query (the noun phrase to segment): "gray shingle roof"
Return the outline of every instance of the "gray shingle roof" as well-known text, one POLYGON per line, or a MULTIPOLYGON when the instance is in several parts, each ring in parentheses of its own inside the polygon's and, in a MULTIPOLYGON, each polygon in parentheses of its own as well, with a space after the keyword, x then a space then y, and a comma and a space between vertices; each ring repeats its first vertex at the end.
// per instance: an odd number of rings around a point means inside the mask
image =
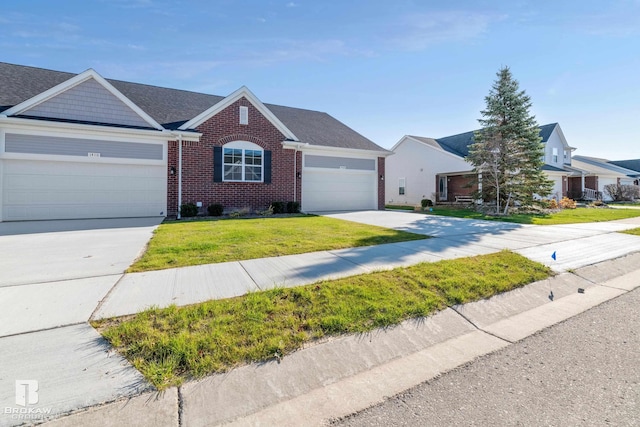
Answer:
POLYGON ((635 159, 631 160, 626 160, 612 161, 608 162, 611 163, 620 167, 634 171, 635 171, 640 173, 640 159, 635 159))
MULTIPOLYGON (((474 133, 477 131, 471 131, 460 134, 435 139, 441 146, 444 150, 461 157, 466 157, 469 152, 469 147, 474 141, 474 133)), ((539 134, 543 143, 547 142, 551 134, 557 123, 552 123, 540 126, 540 132, 539 134)))
POLYGON ((5 63, 0 62, 0 112, 20 103, 37 95, 75 76, 75 74, 22 66, 5 63))
POLYGON ((562 168, 560 168, 546 164, 542 166, 541 169, 547 171, 566 172, 566 170, 562 168))
POLYGON ((314 145, 366 150, 381 151, 387 151, 326 113, 302 109, 280 106, 269 104, 265 104, 295 135, 300 141, 314 145))
MULTIPOLYGON (((225 98, 224 97, 181 90, 107 79, 118 90, 167 129, 175 129, 225 98)), ((288 128, 304 143, 321 146, 356 149, 371 151, 387 151, 373 142, 326 113, 277 105, 265 104, 278 118, 288 128)), ((0 112, 31 98, 75 76, 75 74, 0 62, 0 112)))
POLYGON ((578 156, 573 156, 573 159, 579 161, 595 166, 612 171, 613 172, 629 176, 630 177, 637 177, 640 173, 638 171, 618 165, 605 159, 585 156, 576 155, 578 156))

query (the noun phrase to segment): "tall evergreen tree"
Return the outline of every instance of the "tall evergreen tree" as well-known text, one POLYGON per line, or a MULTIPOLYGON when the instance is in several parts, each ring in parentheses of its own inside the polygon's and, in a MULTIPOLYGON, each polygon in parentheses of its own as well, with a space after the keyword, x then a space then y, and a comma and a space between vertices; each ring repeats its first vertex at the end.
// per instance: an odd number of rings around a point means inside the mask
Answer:
POLYGON ((481 112, 482 118, 478 120, 483 128, 474 134, 474 143, 470 146, 469 153, 466 159, 473 165, 481 183, 483 196, 496 202, 496 213, 500 214, 504 206, 504 214, 508 213, 509 206, 517 202, 523 205, 529 205, 533 200, 534 195, 546 196, 552 192, 553 182, 548 179, 541 168, 544 164, 544 146, 539 135, 540 130, 534 116, 530 114, 531 100, 524 90, 520 90, 518 81, 514 79, 508 67, 503 67, 497 74, 498 78, 493 85, 489 95, 485 97, 486 109, 481 112))

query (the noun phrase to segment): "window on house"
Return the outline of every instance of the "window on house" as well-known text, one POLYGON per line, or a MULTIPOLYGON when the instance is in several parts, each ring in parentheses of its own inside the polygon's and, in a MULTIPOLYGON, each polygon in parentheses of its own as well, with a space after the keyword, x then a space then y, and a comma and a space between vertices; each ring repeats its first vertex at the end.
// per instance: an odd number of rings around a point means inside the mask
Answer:
POLYGON ((226 144, 223 148, 223 181, 238 181, 263 182, 263 164, 264 152, 260 147, 255 144, 247 142, 238 141, 226 144))
POLYGON ((240 106, 239 109, 239 124, 244 125, 248 125, 248 107, 244 106, 240 106))
POLYGON ((405 195, 405 189, 406 179, 404 178, 399 178, 399 195, 405 195))
POLYGON ((557 148, 553 148, 552 151, 552 159, 553 163, 558 163, 558 150, 557 148))

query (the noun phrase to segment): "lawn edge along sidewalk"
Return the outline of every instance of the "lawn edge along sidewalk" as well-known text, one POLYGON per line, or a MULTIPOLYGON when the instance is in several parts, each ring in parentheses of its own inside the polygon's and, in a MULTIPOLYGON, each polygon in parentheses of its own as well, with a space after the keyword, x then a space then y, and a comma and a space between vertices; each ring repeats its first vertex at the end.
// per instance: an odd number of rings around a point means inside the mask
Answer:
POLYGON ((76 413, 50 422, 51 426, 117 425, 132 419, 138 425, 162 426, 176 425, 176 419, 183 425, 325 425, 329 419, 341 417, 366 408, 388 397, 501 348, 634 289, 640 286, 637 277, 640 253, 634 253, 623 257, 580 268, 489 299, 451 308, 424 319, 407 321, 396 327, 332 339, 303 349, 279 361, 243 366, 225 374, 218 374, 159 393, 150 393, 76 413))

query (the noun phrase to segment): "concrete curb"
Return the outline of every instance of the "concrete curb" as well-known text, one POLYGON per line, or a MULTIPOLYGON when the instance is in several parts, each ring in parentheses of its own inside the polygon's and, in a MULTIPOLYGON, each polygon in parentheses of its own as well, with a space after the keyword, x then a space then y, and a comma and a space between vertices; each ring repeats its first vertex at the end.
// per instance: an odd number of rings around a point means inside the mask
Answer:
POLYGON ((148 427, 175 426, 179 425, 179 406, 177 389, 173 388, 161 393, 154 392, 144 394, 98 407, 92 407, 69 416, 50 421, 46 425, 52 427, 78 427, 93 426, 116 427, 127 426, 148 427))
POLYGON ((163 400, 149 400, 158 393, 144 395, 77 413, 55 421, 55 426, 71 426, 91 424, 110 425, 111 419, 120 424, 134 420, 135 424, 160 426, 179 425, 326 425, 329 420, 348 415, 380 402, 385 398, 417 385, 482 356, 498 350, 640 286, 640 252, 578 269, 489 299, 448 309, 420 321, 408 321, 396 327, 361 335, 340 337, 310 346, 284 358, 280 363, 272 362, 241 367, 225 374, 215 375, 168 390, 163 400))

